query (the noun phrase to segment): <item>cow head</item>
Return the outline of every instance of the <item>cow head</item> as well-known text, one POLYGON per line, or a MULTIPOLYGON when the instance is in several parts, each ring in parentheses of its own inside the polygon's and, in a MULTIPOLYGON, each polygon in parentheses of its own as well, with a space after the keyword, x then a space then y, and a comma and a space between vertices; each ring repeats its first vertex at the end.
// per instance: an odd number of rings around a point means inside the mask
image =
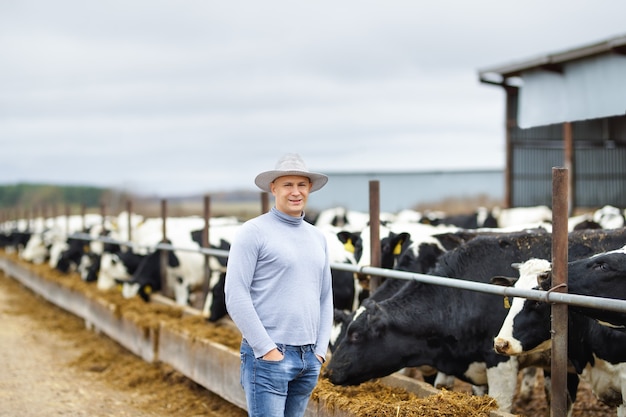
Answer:
MULTIPOLYGON (((498 353, 506 355, 518 355, 535 350, 542 350, 548 348, 551 338, 550 305, 543 302, 518 297, 514 297, 500 331, 494 340, 494 348, 498 353)), ((503 277, 494 277, 491 283, 510 286, 513 282, 515 287, 529 289, 536 288, 538 276, 550 271, 550 261, 538 259, 532 259, 520 264, 512 265, 520 270, 519 279, 511 279, 503 277)))
POLYGON ((363 304, 355 313, 346 330, 346 335, 336 347, 326 368, 325 373, 332 383, 342 385, 356 385, 374 378, 385 376, 407 366, 405 353, 397 354, 399 346, 405 346, 409 351, 417 348, 411 341, 403 340, 397 333, 389 334, 388 332, 393 325, 392 319, 383 306, 372 300, 365 300, 363 304), (394 354, 388 354, 392 350, 394 354))

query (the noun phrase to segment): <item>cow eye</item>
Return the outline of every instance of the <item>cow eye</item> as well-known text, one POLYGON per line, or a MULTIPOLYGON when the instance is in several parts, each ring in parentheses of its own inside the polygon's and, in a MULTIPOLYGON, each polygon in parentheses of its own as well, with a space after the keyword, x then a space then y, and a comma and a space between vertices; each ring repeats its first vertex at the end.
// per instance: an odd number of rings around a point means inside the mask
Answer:
POLYGON ((349 339, 351 343, 358 343, 360 340, 360 335, 358 332, 354 332, 349 335, 349 339))
POLYGON ((594 265, 594 269, 602 271, 609 271, 610 269, 609 265, 605 262, 599 262, 601 263, 597 263, 594 265))

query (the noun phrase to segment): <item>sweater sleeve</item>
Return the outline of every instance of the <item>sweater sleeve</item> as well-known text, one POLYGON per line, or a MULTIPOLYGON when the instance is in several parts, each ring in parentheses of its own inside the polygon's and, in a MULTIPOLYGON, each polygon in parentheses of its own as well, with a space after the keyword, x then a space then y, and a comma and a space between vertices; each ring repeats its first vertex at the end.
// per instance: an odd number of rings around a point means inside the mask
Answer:
POLYGON ((325 359, 330 340, 330 336, 332 329, 334 308, 333 307, 332 278, 330 264, 329 248, 326 246, 326 258, 320 296, 320 327, 315 347, 315 353, 325 359))
POLYGON ((230 247, 225 283, 225 300, 228 313, 254 351, 256 357, 260 357, 276 347, 263 325, 254 307, 251 295, 251 287, 259 249, 258 230, 250 225, 243 225, 237 236, 230 247))

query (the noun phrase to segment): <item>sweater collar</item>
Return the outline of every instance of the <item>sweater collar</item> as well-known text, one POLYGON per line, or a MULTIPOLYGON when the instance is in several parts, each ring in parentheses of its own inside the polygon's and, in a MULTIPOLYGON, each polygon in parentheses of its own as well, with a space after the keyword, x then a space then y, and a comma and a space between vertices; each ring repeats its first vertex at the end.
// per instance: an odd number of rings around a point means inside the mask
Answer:
POLYGON ((286 214, 280 211, 275 207, 272 207, 270 211, 271 213, 281 221, 289 224, 296 225, 300 225, 303 221, 305 215, 303 211, 299 217, 294 217, 286 214))

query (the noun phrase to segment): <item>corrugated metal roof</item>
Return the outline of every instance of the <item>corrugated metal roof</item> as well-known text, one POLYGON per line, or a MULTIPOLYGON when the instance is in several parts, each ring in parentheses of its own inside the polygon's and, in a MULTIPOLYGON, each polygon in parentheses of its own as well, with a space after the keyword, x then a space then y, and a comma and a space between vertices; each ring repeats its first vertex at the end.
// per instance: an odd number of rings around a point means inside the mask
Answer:
POLYGON ((524 72, 534 69, 542 68, 553 71, 559 72, 562 64, 576 60, 582 59, 601 54, 610 53, 626 54, 626 35, 622 35, 584 46, 555 53, 542 55, 526 60, 479 70, 479 78, 481 82, 492 84, 507 84, 507 79, 520 76, 524 72))

